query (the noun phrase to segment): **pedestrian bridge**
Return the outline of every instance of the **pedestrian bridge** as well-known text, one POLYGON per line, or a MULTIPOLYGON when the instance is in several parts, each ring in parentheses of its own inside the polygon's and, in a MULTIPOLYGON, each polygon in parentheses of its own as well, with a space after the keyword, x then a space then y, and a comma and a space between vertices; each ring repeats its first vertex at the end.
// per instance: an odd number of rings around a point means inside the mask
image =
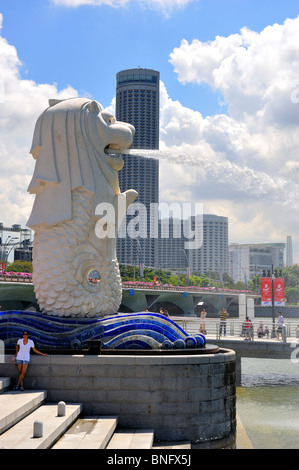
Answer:
MULTIPOLYGON (((119 313, 130 313, 144 311, 148 309, 153 312, 158 312, 161 307, 168 310, 170 315, 183 315, 194 316, 199 315, 202 308, 206 309, 210 315, 217 315, 222 307, 229 308, 230 316, 238 316, 239 308, 239 294, 245 294, 246 298, 254 299, 255 303, 260 299, 260 296, 249 291, 244 291, 227 289, 205 288, 199 288, 194 286, 182 287, 155 285, 152 283, 123 282, 123 289, 122 302, 119 309, 119 313)), ((23 281, 19 279, 9 278, 11 280, 2 280, 0 283, 0 304, 3 310, 25 310, 29 308, 39 309, 33 288, 33 284, 27 279, 23 281)))
POLYGON ((186 287, 164 286, 140 286, 123 282, 123 290, 122 303, 120 309, 121 312, 134 312, 143 311, 147 308, 153 312, 158 312, 161 307, 168 310, 171 316, 181 315, 194 316, 199 315, 204 307, 209 313, 209 315, 217 315, 222 307, 229 308, 230 315, 234 316, 238 316, 239 312, 239 294, 245 294, 246 298, 254 299, 255 303, 260 299, 260 295, 255 294, 250 291, 243 291, 226 289, 206 288, 201 288, 193 286, 186 287))

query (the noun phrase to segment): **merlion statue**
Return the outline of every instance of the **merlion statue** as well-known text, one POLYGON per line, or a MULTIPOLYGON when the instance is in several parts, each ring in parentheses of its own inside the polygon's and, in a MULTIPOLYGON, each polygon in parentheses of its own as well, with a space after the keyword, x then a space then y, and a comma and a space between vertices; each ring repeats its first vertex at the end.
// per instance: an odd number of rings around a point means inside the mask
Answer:
POLYGON ((36 161, 34 173, 28 191, 35 196, 33 208, 27 225, 35 231, 33 246, 33 284, 38 303, 44 313, 56 316, 89 317, 98 317, 116 312, 121 302, 122 288, 116 253, 116 236, 98 237, 96 233, 96 224, 100 223, 96 208, 101 203, 111 204, 117 212, 119 198, 125 199, 127 208, 138 195, 133 189, 120 194, 118 174, 124 163, 121 155, 131 146, 135 127, 118 121, 97 102, 86 98, 75 98, 66 100, 49 100, 49 106, 37 120, 30 152, 36 161), (91 270, 97 270, 100 274, 100 282, 93 284, 87 279, 91 270))

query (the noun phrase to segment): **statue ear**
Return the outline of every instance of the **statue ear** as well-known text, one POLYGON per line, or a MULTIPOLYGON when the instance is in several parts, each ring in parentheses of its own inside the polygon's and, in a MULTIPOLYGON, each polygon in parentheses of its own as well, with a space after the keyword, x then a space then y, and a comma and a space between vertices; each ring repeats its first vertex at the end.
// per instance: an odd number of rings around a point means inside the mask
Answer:
POLYGON ((51 107, 65 100, 53 99, 51 99, 47 102, 49 102, 49 106, 51 107))
POLYGON ((93 113, 98 114, 101 110, 98 103, 95 101, 91 101, 88 106, 89 111, 93 113))
POLYGON ((39 157, 42 147, 39 145, 32 148, 31 148, 30 152, 34 159, 37 159, 39 157))

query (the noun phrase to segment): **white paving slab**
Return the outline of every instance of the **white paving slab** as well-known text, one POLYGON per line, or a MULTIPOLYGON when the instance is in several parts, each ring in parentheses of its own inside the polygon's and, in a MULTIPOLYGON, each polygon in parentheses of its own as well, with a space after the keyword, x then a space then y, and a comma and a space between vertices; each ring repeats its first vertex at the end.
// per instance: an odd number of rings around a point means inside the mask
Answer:
POLYGON ((67 404, 65 416, 57 416, 57 404, 46 404, 41 406, 0 436, 0 448, 9 449, 48 449, 68 428, 78 417, 82 410, 82 404, 67 404), (43 422, 43 436, 38 438, 33 437, 34 422, 36 421, 43 422))
POLYGON ((104 416, 100 417, 94 416, 96 417, 89 417, 78 419, 73 425, 52 448, 55 449, 105 449, 117 425, 117 416, 104 416))
POLYGON ((26 415, 34 410, 39 406, 45 401, 47 395, 47 391, 33 391, 15 391, 10 391, 0 394, 0 434, 1 434, 16 423, 26 415))
POLYGON ((10 385, 11 380, 10 377, 0 377, 0 393, 1 393, 9 387, 10 385))
POLYGON ((130 429, 128 430, 117 430, 112 437, 106 449, 151 449, 153 444, 154 434, 154 430, 150 429, 146 430, 147 429, 137 430, 130 429))

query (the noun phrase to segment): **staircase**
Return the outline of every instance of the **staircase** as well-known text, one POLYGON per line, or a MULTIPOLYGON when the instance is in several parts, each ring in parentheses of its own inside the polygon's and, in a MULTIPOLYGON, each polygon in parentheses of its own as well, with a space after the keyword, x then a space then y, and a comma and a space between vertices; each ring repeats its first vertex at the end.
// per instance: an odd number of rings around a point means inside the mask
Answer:
POLYGON ((26 391, 11 391, 10 378, 0 377, 0 449, 158 449, 162 448, 183 449, 191 449, 190 443, 154 443, 154 430, 148 430, 118 429, 118 416, 101 416, 81 417, 83 407, 81 403, 63 405, 64 413, 59 413, 58 404, 46 403, 47 392, 34 390, 26 391))

